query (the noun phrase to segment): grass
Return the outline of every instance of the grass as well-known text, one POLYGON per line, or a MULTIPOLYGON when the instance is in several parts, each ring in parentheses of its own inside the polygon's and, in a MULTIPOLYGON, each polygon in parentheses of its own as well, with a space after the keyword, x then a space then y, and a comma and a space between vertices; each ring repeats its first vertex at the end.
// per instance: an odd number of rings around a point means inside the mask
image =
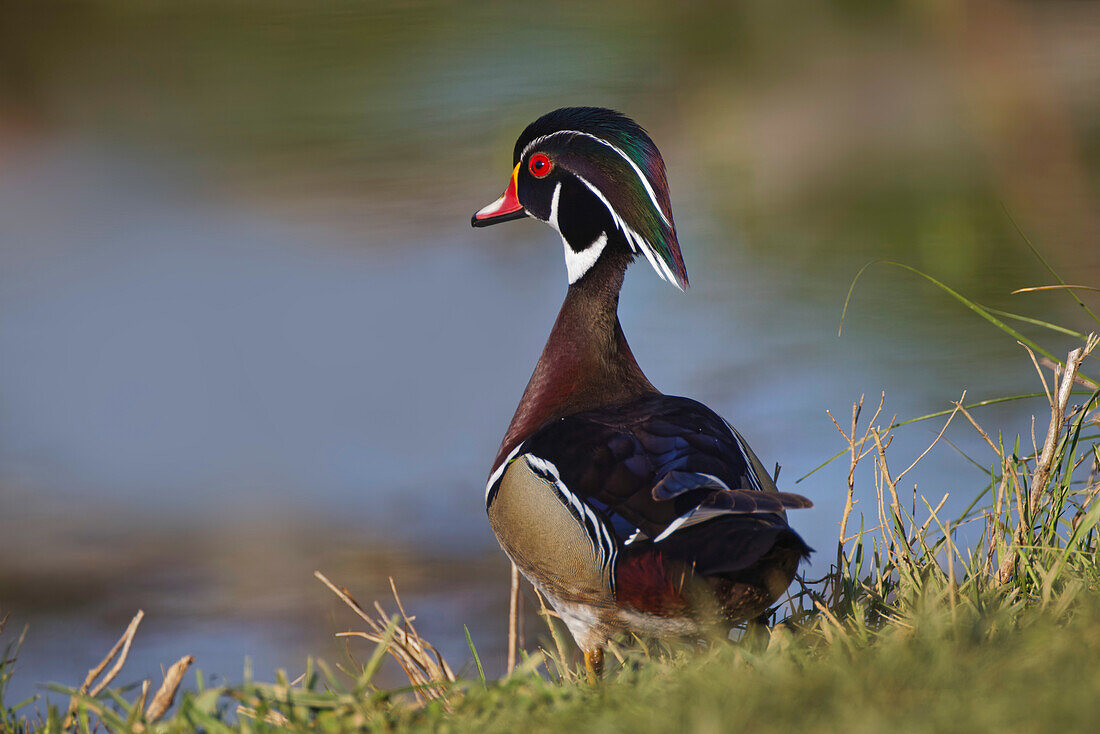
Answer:
POLYGON ((1100 570, 1097 557, 1100 480, 1100 389, 1089 376, 1097 339, 1037 319, 989 310, 938 283, 946 292, 1020 342, 1038 372, 1047 414, 1045 433, 1022 436, 987 430, 974 414, 990 400, 966 404, 964 395, 947 411, 914 420, 944 422, 933 448, 953 422, 965 423, 985 440, 991 459, 971 458, 987 475, 964 513, 945 517, 946 496, 902 502, 898 486, 929 451, 900 461, 890 450, 893 434, 909 421, 886 420, 885 395, 867 420, 863 398, 844 422, 834 419, 850 469, 834 564, 822 579, 797 581, 768 629, 749 627, 735 640, 620 640, 610 648, 607 678, 595 687, 584 682, 561 624, 546 612, 547 634, 543 646, 522 656, 514 671, 500 680, 486 680, 474 643, 466 632, 478 677, 462 679, 418 633, 395 592, 398 613, 365 609, 346 591, 317 574, 366 627, 350 634, 374 644, 368 662, 335 667, 310 659, 294 681, 281 672, 273 682, 209 687, 201 674, 179 695, 188 657, 171 666, 165 683, 112 687, 141 616, 79 689, 56 689, 72 697, 68 712, 35 701, 9 702, 3 695, 18 657, 20 639, 10 640, 0 663, 0 732, 60 731, 221 732, 404 730, 473 731, 755 731, 1054 731, 1091 729, 1100 711, 1100 570), (1017 333, 1003 319, 1032 324, 1080 342, 1064 358, 1017 333), (387 690, 374 685, 375 674, 388 656, 408 674, 409 687, 387 690), (857 467, 872 463, 873 485, 857 494, 857 467), (872 513, 856 513, 858 494, 872 513))

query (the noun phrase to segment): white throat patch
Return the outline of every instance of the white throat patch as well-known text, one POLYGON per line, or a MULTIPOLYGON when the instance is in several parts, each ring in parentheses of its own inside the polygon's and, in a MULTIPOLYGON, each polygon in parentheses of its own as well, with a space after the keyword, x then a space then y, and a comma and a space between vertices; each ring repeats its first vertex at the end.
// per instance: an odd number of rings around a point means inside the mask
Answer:
POLYGON ((563 238, 564 251, 569 285, 573 284, 578 280, 593 266, 600 256, 607 243, 607 234, 604 232, 585 249, 579 252, 574 251, 568 242, 563 238))
MULTIPOLYGON (((566 239, 562 237, 569 284, 573 284, 583 276, 594 264, 600 256, 607 243, 607 236, 605 231, 584 250, 577 252, 572 248, 566 239)), ((553 191, 548 222, 561 235, 558 218, 560 197, 562 185, 559 181, 553 191)))

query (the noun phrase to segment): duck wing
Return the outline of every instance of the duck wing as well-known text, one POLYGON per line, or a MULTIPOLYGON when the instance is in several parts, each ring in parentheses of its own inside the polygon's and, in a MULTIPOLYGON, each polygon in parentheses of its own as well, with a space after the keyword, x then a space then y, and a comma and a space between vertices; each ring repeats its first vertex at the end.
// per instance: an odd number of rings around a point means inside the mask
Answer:
POLYGON ((593 529, 596 542, 615 544, 615 550, 643 541, 661 542, 672 535, 720 516, 753 516, 786 527, 784 510, 811 507, 812 502, 798 494, 779 492, 743 439, 722 418, 701 403, 685 398, 658 394, 571 415, 545 425, 522 442, 490 478, 486 500, 490 505, 507 465, 521 456, 538 472, 554 483, 562 497, 582 519, 596 517, 599 526, 593 529))

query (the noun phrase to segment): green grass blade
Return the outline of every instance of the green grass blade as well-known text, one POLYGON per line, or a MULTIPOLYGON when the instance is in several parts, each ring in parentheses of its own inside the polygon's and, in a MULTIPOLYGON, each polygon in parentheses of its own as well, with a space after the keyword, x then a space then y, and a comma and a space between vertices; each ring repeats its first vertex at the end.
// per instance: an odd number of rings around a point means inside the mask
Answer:
POLYGON ((486 686, 486 678, 483 667, 470 633, 468 627, 464 624, 465 637, 469 648, 471 652, 482 684, 486 686))
POLYGON ((864 272, 873 265, 878 264, 892 265, 908 271, 925 279, 953 297, 967 308, 971 310, 1004 332, 1033 350, 1060 364, 1064 362, 1036 343, 1006 324, 980 305, 964 296, 940 281, 918 269, 903 263, 895 261, 881 259, 869 262, 858 271, 851 284, 843 306, 840 325, 838 329, 838 336, 841 334, 849 302, 856 284, 864 272))
POLYGON ((843 455, 849 453, 849 449, 845 448, 832 456, 802 476, 795 480, 796 485, 815 473, 843 455))
POLYGON ((1004 311, 987 306, 983 306, 987 311, 998 316, 1042 327, 1050 330, 1077 338, 1083 341, 1087 338, 1085 334, 1049 322, 1004 311))
POLYGON ((364 691, 377 672, 383 660, 395 633, 399 618, 399 614, 392 615, 380 641, 376 647, 358 679, 356 687, 357 692, 364 691))
POLYGON ((955 443, 950 439, 945 436, 940 440, 943 440, 960 455, 984 474, 989 474, 989 468, 981 464, 964 451, 955 443))
MULTIPOLYGON (((1046 392, 1034 392, 1010 396, 1006 396, 984 400, 964 405, 968 411, 977 408, 1007 402, 1018 400, 1046 397, 1046 392)), ((928 414, 898 422, 891 425, 891 429, 930 419, 948 415, 954 411, 954 408, 938 411, 928 414)), ((1079 391, 1073 391, 1073 394, 1088 394, 1087 391, 1081 390, 1079 391)))
POLYGON ((957 517, 955 521, 950 524, 956 528, 971 517, 970 513, 974 510, 975 506, 992 490, 992 485, 986 485, 972 500, 964 510, 957 517))
MULTIPOLYGON (((1005 213, 1015 229, 1032 253, 1054 278, 1062 285, 1067 284, 1046 260, 1026 235, 1005 207, 1005 213)), ((1087 314, 1096 322, 1100 325, 1100 320, 1092 310, 1079 298, 1075 292, 1069 290, 1070 295, 1087 314)))
POLYGON ((11 712, 16 712, 20 709, 34 703, 39 700, 40 696, 36 694, 31 696, 24 700, 9 707, 8 707, 11 712))

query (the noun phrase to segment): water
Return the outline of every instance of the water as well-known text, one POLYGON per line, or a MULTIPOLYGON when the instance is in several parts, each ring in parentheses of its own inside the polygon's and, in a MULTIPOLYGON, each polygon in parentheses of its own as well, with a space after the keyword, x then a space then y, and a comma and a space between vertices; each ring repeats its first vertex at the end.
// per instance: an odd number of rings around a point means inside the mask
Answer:
MULTIPOLYGON (((517 17, 489 30, 483 17, 430 16, 429 9, 351 11, 333 3, 328 12, 300 11, 272 17, 106 13, 47 22, 23 7, 33 40, 11 52, 32 70, 0 122, 0 611, 11 611, 11 628, 31 624, 11 700, 46 680, 75 685, 115 640, 137 607, 147 614, 123 679, 148 677, 186 653, 204 670, 238 681, 246 656, 261 679, 278 667, 300 672, 306 653, 338 660, 344 651, 330 635, 356 621, 310 574, 319 568, 362 600, 386 599, 392 575, 425 634, 454 661, 465 661, 464 623, 493 671, 502 667, 508 567, 483 519, 484 476, 565 292, 560 240, 536 221, 472 231, 468 215, 498 194, 507 177, 512 140, 529 118, 559 103, 597 101, 622 107, 648 124, 668 162, 678 231, 693 286, 680 295, 638 263, 627 276, 620 316, 638 361, 658 388, 702 400, 735 423, 764 461, 782 463, 781 485, 812 497, 817 507, 791 519, 818 553, 809 575, 824 571, 834 546, 847 468, 838 461, 796 486, 792 483, 844 445, 824 411, 846 423, 852 400, 888 391, 888 413, 908 417, 942 409, 964 391, 970 400, 1037 389, 1020 347, 914 276, 879 265, 857 286, 843 337, 836 336, 841 304, 855 270, 872 258, 895 258, 925 269, 980 300, 1084 327, 1086 323, 1055 296, 1009 297, 1012 288, 1044 281, 1000 206, 1020 202, 1016 181, 976 169, 977 145, 957 139, 959 120, 940 106, 913 112, 859 101, 859 92, 881 75, 942 101, 945 81, 914 62, 937 38, 904 45, 881 73, 882 52, 868 40, 817 72, 794 73, 761 50, 730 56, 693 37, 704 25, 649 9, 630 21, 631 40, 603 38, 616 16, 554 14, 534 37, 517 17), (524 53, 543 60, 520 77, 506 66, 524 53), (149 30, 165 30, 168 49, 150 47, 149 30), (845 92, 840 102, 818 98, 831 87, 845 92), (150 63, 126 65, 126 52, 150 63)), ((1096 283, 1100 257, 1088 244, 1095 211, 1028 197, 1016 214, 1074 280, 1096 283)), ((982 486, 982 474, 944 445, 907 478, 934 502, 948 489, 958 509, 982 486)), ((906 428, 893 449, 902 468, 935 436, 940 423, 906 428)), ((981 413, 989 425, 1027 433, 1032 406, 1016 403, 981 413)), ((1098 119, 1072 92, 1093 87, 1067 79, 1073 119, 1098 119)), ((961 426, 951 439, 984 462, 981 443, 961 426)), ((1063 21, 1054 13, 1034 26, 1040 38, 1063 21)), ((746 16, 743 27, 770 30, 771 19, 746 16)))

